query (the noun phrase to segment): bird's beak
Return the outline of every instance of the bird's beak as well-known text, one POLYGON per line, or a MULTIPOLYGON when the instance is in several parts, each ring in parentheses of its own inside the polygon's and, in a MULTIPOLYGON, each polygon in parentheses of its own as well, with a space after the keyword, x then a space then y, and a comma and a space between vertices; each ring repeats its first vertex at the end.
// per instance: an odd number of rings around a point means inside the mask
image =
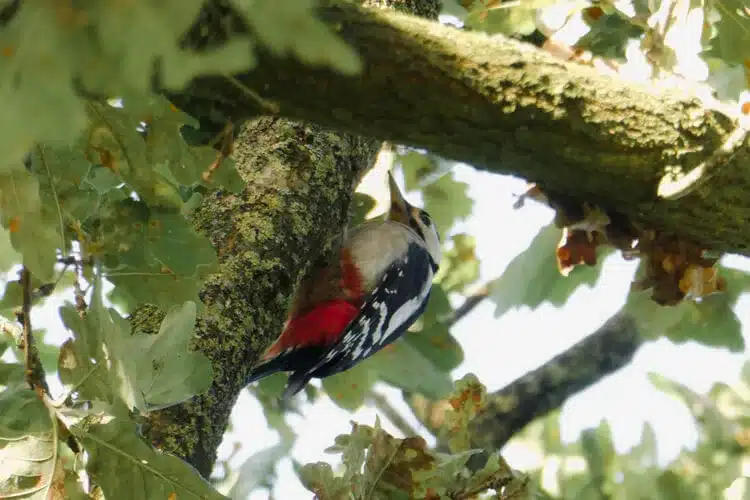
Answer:
POLYGON ((391 203, 390 209, 387 215, 387 219, 396 221, 409 226, 410 209, 411 207, 402 194, 390 170, 388 173, 388 180, 390 193, 391 203))

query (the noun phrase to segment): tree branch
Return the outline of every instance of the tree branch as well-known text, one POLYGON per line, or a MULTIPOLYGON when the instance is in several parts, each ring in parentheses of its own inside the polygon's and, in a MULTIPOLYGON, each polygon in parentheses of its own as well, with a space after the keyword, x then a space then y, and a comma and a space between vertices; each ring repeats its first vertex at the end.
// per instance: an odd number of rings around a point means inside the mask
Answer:
MULTIPOLYGON (((241 84, 277 106, 280 115, 302 119, 338 129, 428 149, 434 153, 498 173, 519 175, 546 188, 618 211, 647 226, 663 229, 717 250, 750 254, 750 198, 744 195, 750 188, 750 172, 740 166, 750 162, 750 150, 744 144, 709 182, 678 201, 658 199, 657 188, 667 166, 679 166, 686 172, 712 157, 736 128, 729 118, 676 91, 658 96, 644 87, 599 74, 595 69, 565 62, 531 46, 501 37, 467 32, 393 12, 368 11, 342 2, 319 9, 322 17, 359 51, 364 61, 364 73, 353 77, 260 53, 258 68, 235 77, 241 84)), ((240 121, 260 111, 257 102, 220 75, 197 78, 184 92, 169 94, 174 101, 189 112, 211 113, 240 121)))
POLYGON ((470 424, 473 446, 487 450, 500 449, 517 433, 532 421, 561 406, 567 399, 629 363, 643 341, 632 318, 621 312, 612 317, 592 334, 564 352, 500 390, 488 396, 487 404, 470 424))

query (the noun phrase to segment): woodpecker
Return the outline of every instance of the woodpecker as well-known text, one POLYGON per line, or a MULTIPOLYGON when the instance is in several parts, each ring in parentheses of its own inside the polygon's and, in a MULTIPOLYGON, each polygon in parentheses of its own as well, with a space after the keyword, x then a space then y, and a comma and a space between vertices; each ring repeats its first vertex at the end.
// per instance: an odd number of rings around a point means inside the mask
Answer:
POLYGON ((409 204, 401 193, 390 171, 388 177, 391 205, 385 219, 367 221, 348 231, 340 241, 336 258, 302 281, 295 294, 285 326, 280 336, 266 351, 249 376, 248 384, 277 372, 291 372, 282 399, 287 400, 304 388, 311 378, 324 378, 349 369, 398 339, 424 311, 430 294, 433 278, 437 272, 441 257, 440 239, 436 227, 427 212, 409 204))

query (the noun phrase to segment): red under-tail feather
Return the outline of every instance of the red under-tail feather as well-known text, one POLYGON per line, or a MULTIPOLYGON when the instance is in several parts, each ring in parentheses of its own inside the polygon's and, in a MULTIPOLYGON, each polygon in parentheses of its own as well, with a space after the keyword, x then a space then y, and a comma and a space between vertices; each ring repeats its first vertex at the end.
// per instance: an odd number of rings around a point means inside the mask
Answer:
POLYGON ((348 324, 358 315, 359 308, 346 300, 336 299, 319 305, 307 312, 290 320, 281 335, 268 349, 263 356, 264 361, 269 359, 290 348, 314 345, 329 345, 335 342, 348 324))

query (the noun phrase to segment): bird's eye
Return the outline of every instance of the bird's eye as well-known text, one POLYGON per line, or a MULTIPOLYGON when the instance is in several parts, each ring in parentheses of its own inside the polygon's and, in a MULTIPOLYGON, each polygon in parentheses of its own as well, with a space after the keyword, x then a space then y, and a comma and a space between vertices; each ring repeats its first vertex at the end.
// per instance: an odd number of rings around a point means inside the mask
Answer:
POLYGON ((432 220, 430 216, 427 212, 422 211, 420 214, 420 217, 422 221, 426 226, 430 226, 432 224, 432 220))

